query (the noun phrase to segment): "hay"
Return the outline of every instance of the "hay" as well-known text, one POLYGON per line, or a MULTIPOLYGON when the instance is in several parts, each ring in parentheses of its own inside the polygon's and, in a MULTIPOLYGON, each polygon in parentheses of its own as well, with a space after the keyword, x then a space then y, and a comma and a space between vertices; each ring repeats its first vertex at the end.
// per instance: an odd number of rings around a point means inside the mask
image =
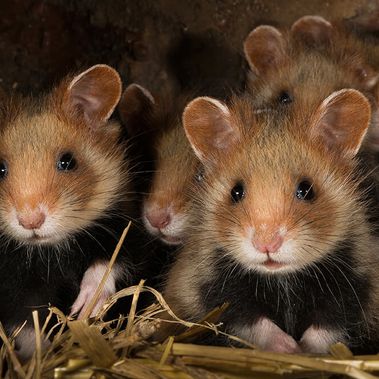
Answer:
MULTIPOLYGON (((248 378, 267 379, 283 377, 290 378, 328 378, 336 375, 360 379, 379 378, 374 374, 379 372, 379 355, 365 356, 354 356, 346 346, 339 344, 332 346, 330 356, 320 356, 280 354, 260 351, 248 343, 234 337, 238 341, 245 344, 247 348, 234 348, 194 345, 187 342, 193 337, 210 330, 221 334, 216 323, 219 313, 223 311, 224 306, 214 311, 199 323, 188 322, 177 317, 168 306, 159 292, 147 286, 141 281, 139 285, 124 289, 112 296, 93 319, 75 320, 62 314, 58 309, 51 307, 46 322, 40 327, 37 311, 33 313, 34 326, 36 331, 36 349, 30 361, 26 363, 20 362, 14 350, 14 339, 23 327, 23 325, 8 338, 0 324, 0 337, 3 342, 0 352, 0 369, 4 378, 48 378, 83 379, 87 378, 174 379, 227 379, 248 378), (152 342, 150 338, 164 321, 184 326, 186 330, 178 336, 169 338, 162 343, 152 342), (103 321, 105 314, 120 298, 131 296, 133 298, 128 318, 122 316, 112 322, 103 321), (139 314, 136 312, 139 295, 145 291, 155 295, 156 302, 139 314), (54 316, 58 321, 51 331, 47 332, 47 324, 54 316), (161 318, 162 314, 169 314, 173 320, 168 321, 161 318)), ((92 310, 88 307, 87 314, 92 310)))

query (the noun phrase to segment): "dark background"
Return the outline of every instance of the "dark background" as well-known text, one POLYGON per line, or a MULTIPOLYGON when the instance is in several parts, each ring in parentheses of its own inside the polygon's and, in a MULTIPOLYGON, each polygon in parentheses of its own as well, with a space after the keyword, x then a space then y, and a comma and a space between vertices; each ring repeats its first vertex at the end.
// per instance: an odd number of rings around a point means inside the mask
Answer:
POLYGON ((175 77, 183 87, 189 87, 193 81, 198 86, 206 86, 209 80, 228 83, 242 82, 244 62, 242 54, 242 41, 252 28, 262 23, 267 23, 277 26, 287 26, 299 17, 308 14, 318 14, 330 20, 345 19, 375 35, 379 29, 379 5, 377 0, 334 0, 329 1, 273 0, 132 0, 0 0, 0 86, 7 92, 13 89, 25 93, 37 93, 49 87, 67 73, 84 69, 95 63, 108 63, 119 71, 125 83, 137 82, 158 93, 167 84, 167 77, 175 77))

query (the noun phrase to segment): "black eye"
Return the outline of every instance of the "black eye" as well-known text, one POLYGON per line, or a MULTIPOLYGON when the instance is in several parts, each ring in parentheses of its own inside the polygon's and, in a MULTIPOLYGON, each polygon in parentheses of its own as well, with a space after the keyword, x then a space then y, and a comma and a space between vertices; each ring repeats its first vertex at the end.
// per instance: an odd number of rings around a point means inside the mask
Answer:
POLYGON ((279 95, 278 97, 278 101, 282 104, 287 104, 292 103, 293 100, 291 95, 286 91, 282 91, 279 95))
POLYGON ((61 155, 57 162, 57 169, 60 171, 67 171, 75 169, 77 165, 75 158, 74 158, 72 153, 65 153, 61 155))
POLYGON ((296 197, 300 200, 310 201, 311 200, 315 197, 315 194, 313 188, 313 184, 306 180, 304 180, 298 184, 298 186, 296 190, 296 197))
POLYGON ((8 169, 7 165, 5 161, 0 161, 0 179, 4 179, 7 175, 8 173, 8 169))
POLYGON ((196 173, 195 178, 195 179, 197 182, 201 182, 204 178, 204 169, 202 168, 196 173))
POLYGON ((233 202, 236 203, 240 201, 244 198, 245 194, 245 190, 243 184, 240 182, 239 182, 232 188, 231 193, 231 197, 233 202))

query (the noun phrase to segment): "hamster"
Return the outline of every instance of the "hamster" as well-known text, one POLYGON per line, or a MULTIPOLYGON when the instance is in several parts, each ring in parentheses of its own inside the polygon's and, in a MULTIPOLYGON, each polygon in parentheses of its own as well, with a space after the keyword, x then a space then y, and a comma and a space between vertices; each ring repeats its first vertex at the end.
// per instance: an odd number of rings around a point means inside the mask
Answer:
MULTIPOLYGON (((68 77, 49 93, 39 98, 10 99, 1 104, 0 122, 0 217, 1 245, 0 272, 2 279, 0 287, 0 320, 9 334, 27 319, 27 327, 15 343, 21 356, 31 354, 30 348, 33 337, 31 318, 32 310, 38 309, 42 321, 47 313, 46 305, 52 304, 68 314, 72 305, 79 311, 92 299, 82 292, 88 290, 88 282, 100 282, 102 271, 98 265, 107 263, 128 221, 131 181, 125 144, 120 143, 121 125, 109 119, 121 96, 121 82, 118 73, 107 65, 96 65, 74 77, 68 77)), ((107 291, 114 291, 117 280, 124 285, 133 283, 140 258, 124 248, 106 286, 107 291)))
MULTIPOLYGON (((289 113, 294 106, 309 112, 314 111, 321 101, 333 92, 345 88, 353 88, 359 90, 368 96, 376 113, 377 103, 375 96, 375 89, 379 79, 379 65, 375 67, 375 51, 379 58, 378 50, 372 42, 360 40, 346 30, 334 26, 320 16, 305 16, 296 21, 289 30, 281 31, 271 26, 263 25, 254 29, 244 41, 244 52, 250 68, 247 80, 248 90, 254 95, 257 111, 264 111, 280 109, 289 113)), ((376 129, 376 122, 373 122, 367 137, 369 146, 376 129)))
POLYGON ((361 87, 367 90, 373 97, 374 103, 371 128, 369 130, 364 148, 369 149, 375 152, 379 151, 378 137, 379 133, 378 110, 378 103, 379 99, 378 94, 379 68, 379 48, 376 41, 372 36, 364 35, 351 26, 349 31, 348 25, 341 22, 335 22, 331 23, 319 16, 304 16, 297 20, 291 27, 291 33, 292 39, 307 49, 317 50, 327 57, 331 58, 337 64, 355 73, 355 75, 360 81, 361 87))
POLYGON ((165 243, 173 246, 181 244, 186 234, 186 228, 191 202, 189 196, 190 188, 202 179, 201 165, 192 150, 185 135, 181 122, 181 116, 185 103, 189 100, 188 96, 183 95, 175 97, 171 94, 161 94, 156 100, 148 90, 136 84, 131 84, 124 92, 120 101, 119 110, 122 119, 128 129, 132 129, 131 133, 135 134, 138 129, 142 129, 142 137, 140 143, 150 147, 150 155, 153 161, 153 172, 149 186, 149 190, 144 199, 143 203, 142 218, 147 231, 165 243))
POLYGON ((164 292, 165 299, 179 317, 197 322, 216 307, 226 303, 230 304, 220 318, 223 331, 244 339, 264 350, 283 352, 328 353, 329 345, 341 341, 357 352, 369 347, 378 348, 378 248, 367 219, 367 210, 359 184, 362 179, 356 156, 369 125, 370 107, 368 100, 357 90, 345 89, 333 93, 325 99, 313 113, 293 119, 284 112, 274 113, 257 113, 252 106, 253 99, 248 93, 235 97, 229 105, 208 97, 196 98, 184 109, 183 122, 186 134, 194 151, 204 166, 205 174, 201 189, 195 194, 190 237, 169 272, 164 292))

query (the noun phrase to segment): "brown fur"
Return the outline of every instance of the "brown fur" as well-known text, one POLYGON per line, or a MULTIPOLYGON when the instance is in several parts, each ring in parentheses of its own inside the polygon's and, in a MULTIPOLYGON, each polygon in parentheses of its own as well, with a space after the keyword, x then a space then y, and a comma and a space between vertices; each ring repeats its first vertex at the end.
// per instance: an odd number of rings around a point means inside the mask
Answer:
POLYGON ((119 108, 123 122, 134 130, 130 133, 139 133, 142 137, 140 143, 150 144, 154 161, 154 169, 148 193, 144 201, 145 215, 151 209, 171 209, 174 215, 173 220, 172 231, 176 238, 181 239, 185 233, 184 226, 190 206, 189 191, 196 181, 195 177, 199 170, 199 163, 191 148, 185 135, 181 120, 181 113, 190 96, 183 94, 176 97, 174 92, 162 93, 154 99, 147 90, 135 85, 131 85, 124 92, 119 108), (179 217, 181 221, 175 222, 175 216, 179 217))
POLYGON ((282 36, 277 43, 281 47, 280 54, 280 63, 267 72, 256 73, 255 68, 268 55, 272 54, 272 48, 267 49, 261 40, 264 36, 257 39, 253 32, 245 39, 245 54, 252 70, 248 75, 247 85, 249 90, 254 96, 254 102, 259 111, 281 110, 289 112, 294 108, 304 113, 312 113, 322 100, 335 91, 345 88, 354 88, 364 93, 370 99, 374 112, 372 126, 369 131, 363 150, 371 149, 370 142, 376 129, 376 122, 377 96, 374 88, 379 78, 378 73, 379 49, 370 41, 360 39, 341 25, 331 24, 321 18, 305 17, 294 23, 291 30, 278 30, 271 28, 282 36), (287 104, 280 104, 279 97, 283 91, 289 92, 293 103, 287 104), (260 50, 253 52, 247 46, 255 44, 256 39, 260 50))
POLYGON ((349 27, 349 25, 339 21, 330 22, 318 16, 304 16, 295 22, 291 28, 291 33, 292 43, 299 43, 299 47, 309 49, 316 50, 333 60, 345 70, 355 75, 356 79, 361 81, 361 85, 370 91, 378 81, 379 57, 379 50, 375 41, 367 37, 361 36, 349 27))
MULTIPOLYGON (((69 103, 67 89, 73 77, 66 79, 52 92, 40 100, 14 98, 2 105, 2 114, 0 134, 1 159, 7 162, 9 171, 7 176, 0 184, 2 200, 0 211, 1 228, 12 237, 8 214, 13 207, 19 212, 26 207, 32 208, 39 204, 43 204, 47 207, 59 226, 56 237, 63 240, 73 233, 86 228, 97 218, 102 216, 105 210, 120 200, 127 190, 129 185, 128 168, 124 160, 125 147, 118 143, 122 128, 115 122, 105 123, 118 100, 119 93, 112 93, 112 88, 105 87, 105 98, 108 102, 93 120, 87 119, 79 103, 69 103), (57 161, 61 154, 67 152, 72 152, 78 163, 77 169, 69 172, 58 172, 56 168, 57 161)), ((109 80, 107 75, 104 80, 109 80)))
POLYGON ((195 179, 196 172, 199 165, 185 136, 181 123, 178 123, 175 127, 164 134, 156 141, 155 147, 157 154, 157 161, 156 170, 150 191, 150 194, 146 200, 148 202, 156 202, 160 207, 164 207, 168 202, 168 198, 173 204, 174 210, 181 213, 185 213, 187 209, 188 203, 187 194, 195 179))

